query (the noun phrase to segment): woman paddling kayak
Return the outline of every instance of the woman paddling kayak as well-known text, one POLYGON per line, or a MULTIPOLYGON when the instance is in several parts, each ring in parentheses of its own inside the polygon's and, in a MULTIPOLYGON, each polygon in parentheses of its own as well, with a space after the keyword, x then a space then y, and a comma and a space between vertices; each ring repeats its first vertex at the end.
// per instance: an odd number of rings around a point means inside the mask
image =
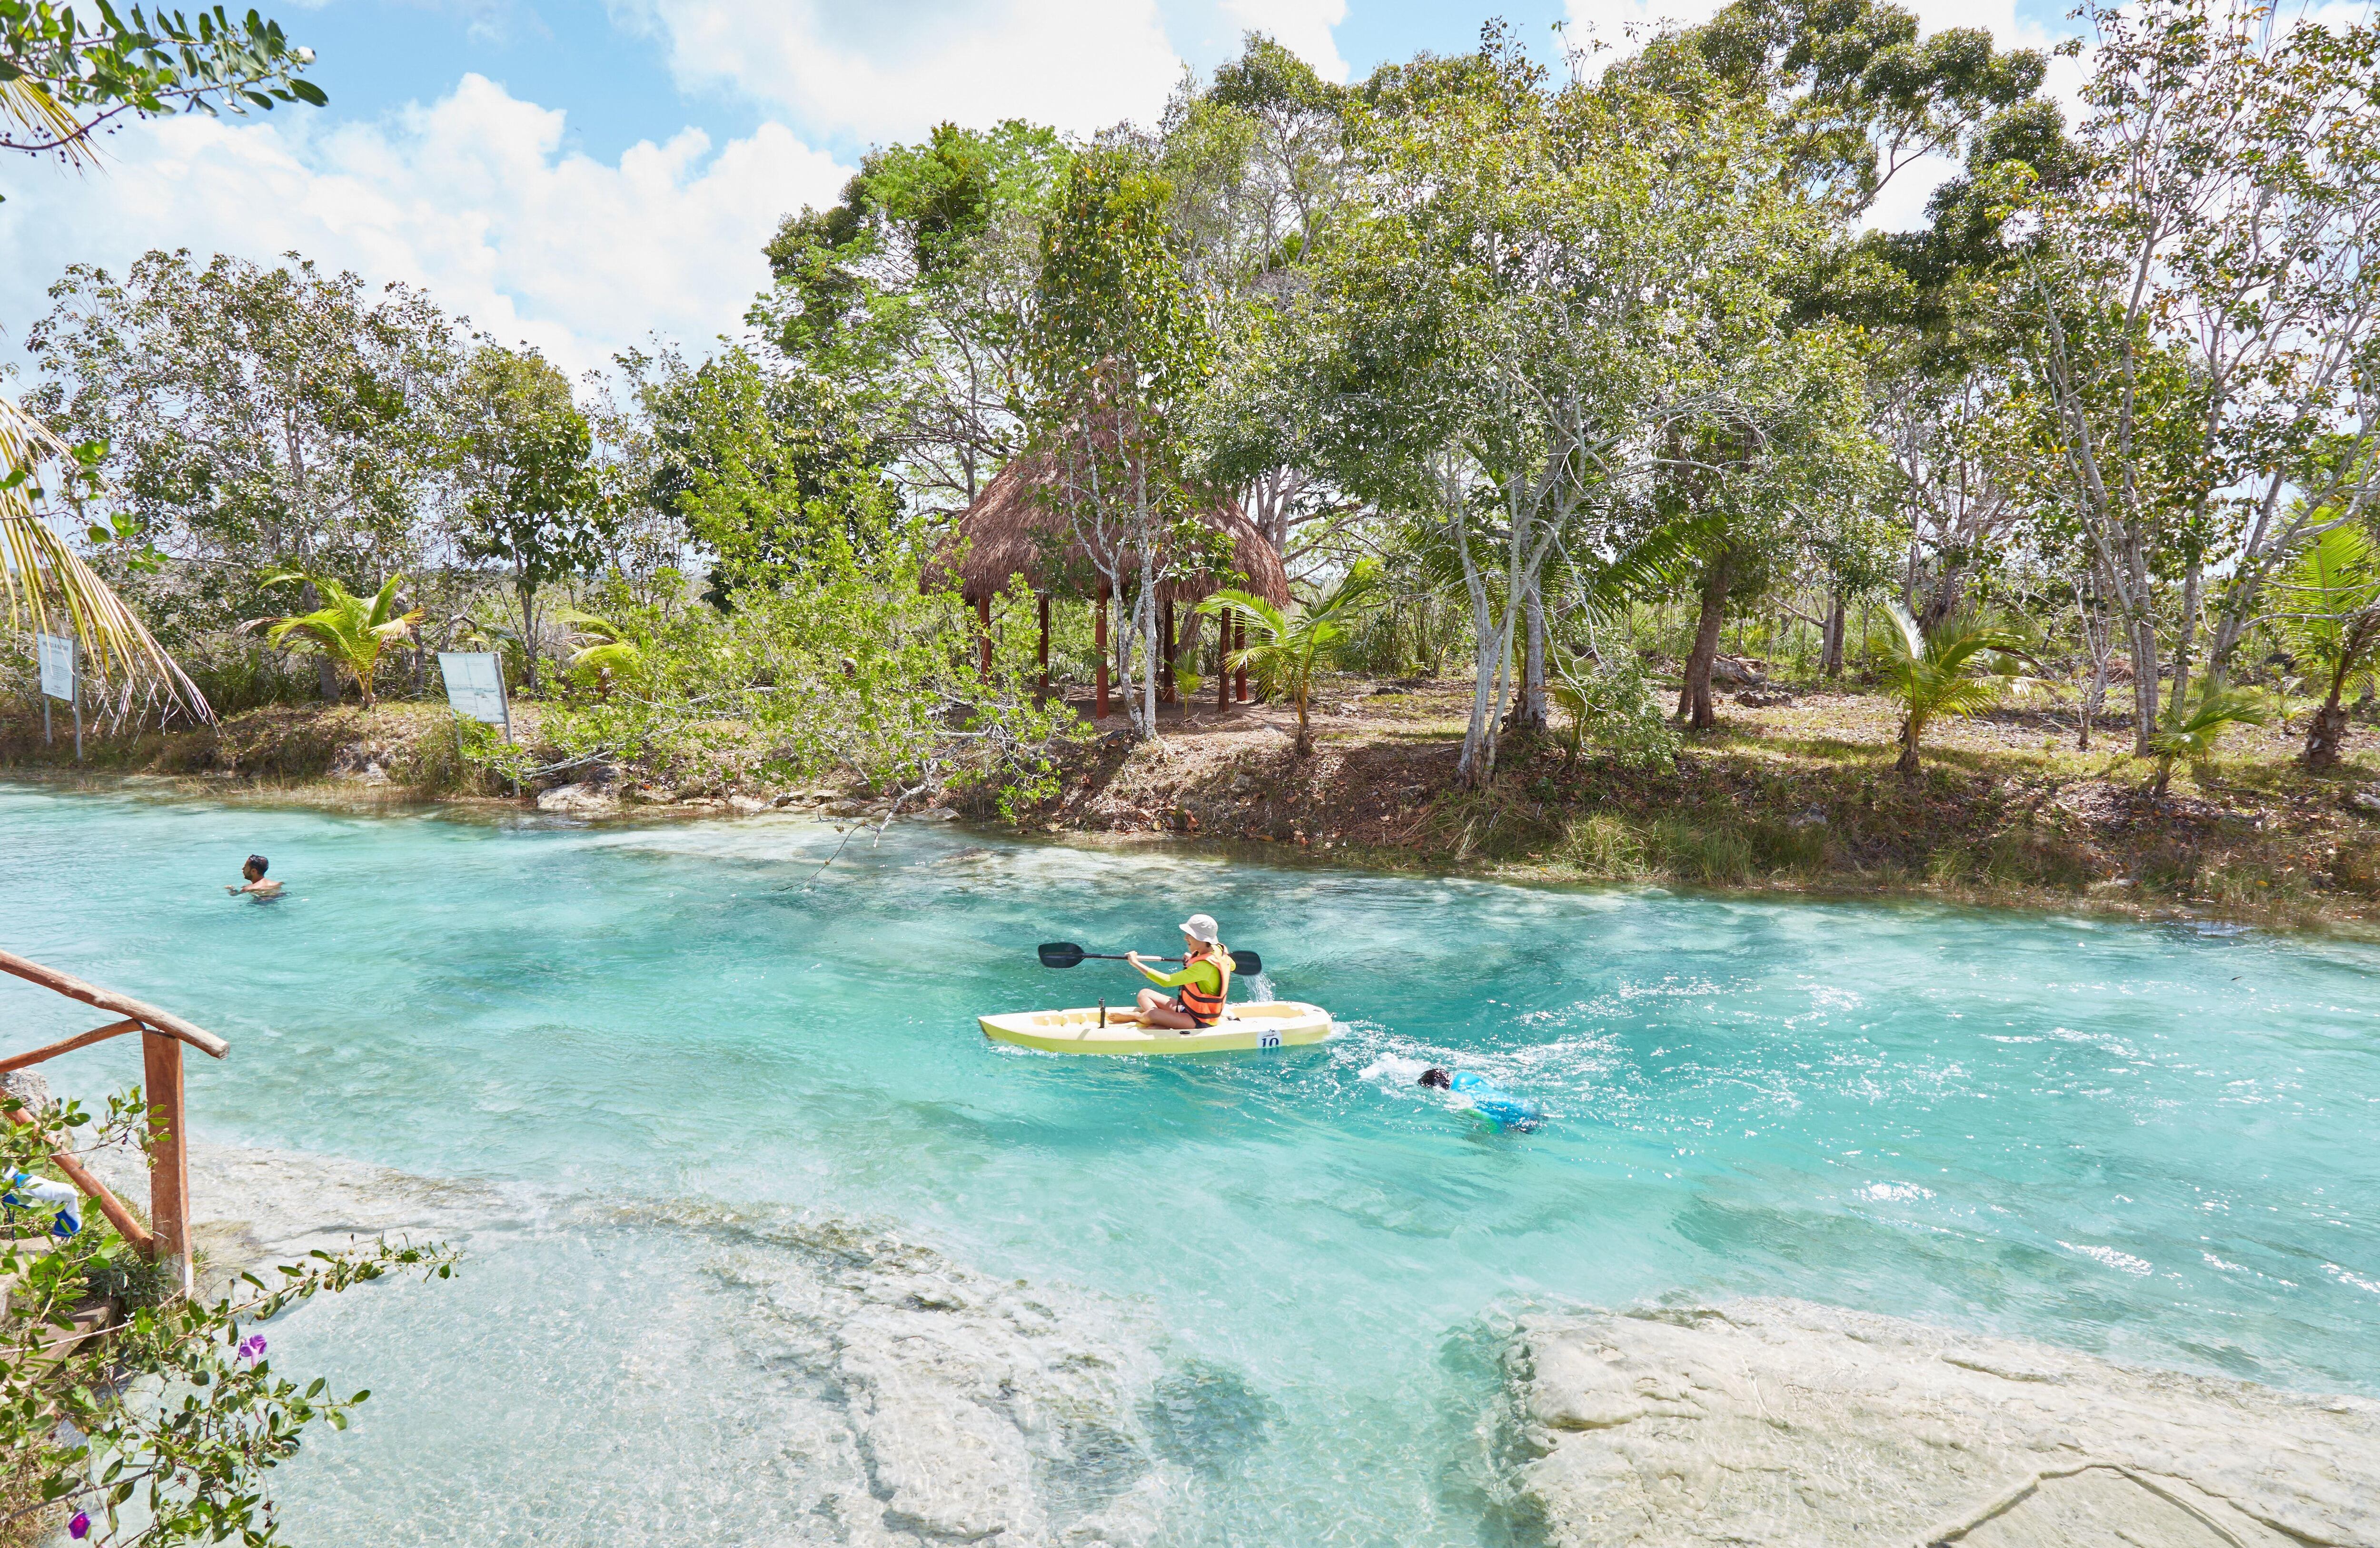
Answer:
POLYGON ((1148 964, 1136 951, 1128 953, 1125 960, 1160 987, 1138 991, 1136 1010, 1117 1015, 1148 1027, 1191 1031, 1213 1027, 1220 1018, 1227 995, 1231 959, 1220 943, 1218 924, 1211 916, 1196 913, 1183 923, 1184 965, 1180 971, 1167 974, 1148 964), (1172 997, 1159 993, 1160 989, 1175 990, 1172 997))

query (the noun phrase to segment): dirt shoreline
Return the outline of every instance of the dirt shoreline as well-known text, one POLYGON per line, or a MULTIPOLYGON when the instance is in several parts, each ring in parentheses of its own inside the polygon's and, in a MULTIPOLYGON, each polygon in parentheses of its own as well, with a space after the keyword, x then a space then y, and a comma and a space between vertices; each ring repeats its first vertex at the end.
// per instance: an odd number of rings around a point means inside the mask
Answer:
MULTIPOLYGON (((2100 749, 2079 754, 2058 717, 2015 711, 1950 724, 1929 742, 1927 768, 1914 779, 1892 773, 1890 707, 1862 694, 1758 695, 1758 705, 1731 706, 1718 732, 1690 739, 1673 766, 1644 771, 1566 753, 1558 735, 1509 739, 1494 785, 1480 792, 1458 784, 1454 769, 1467 694, 1460 685, 1348 683, 1333 683, 1315 705, 1316 755, 1297 758, 1286 706, 1167 706, 1156 742, 1132 742, 1118 713, 1097 724, 1060 759, 1058 792, 1010 825, 984 799, 957 796, 945 808, 1006 832, 1100 845, 1165 844, 1257 860, 1543 884, 1648 884, 1742 896, 1843 900, 1913 899, 2155 920, 2213 919, 2380 940, 2380 760, 2362 745, 2334 775, 2312 777, 2295 767, 2285 732, 2252 732, 2218 765, 2176 772, 2169 795, 2155 799, 2121 726, 2105 728, 2100 749)), ((370 810, 430 802, 492 816, 531 810, 576 820, 674 820, 794 810, 846 820, 880 820, 889 804, 844 776, 782 788, 734 765, 693 771, 598 765, 515 799, 455 758, 451 721, 438 706, 273 707, 229 718, 221 728, 92 742, 81 771, 20 715, 0 720, 0 778, 370 810)), ((534 745, 533 708, 521 728, 534 745)))

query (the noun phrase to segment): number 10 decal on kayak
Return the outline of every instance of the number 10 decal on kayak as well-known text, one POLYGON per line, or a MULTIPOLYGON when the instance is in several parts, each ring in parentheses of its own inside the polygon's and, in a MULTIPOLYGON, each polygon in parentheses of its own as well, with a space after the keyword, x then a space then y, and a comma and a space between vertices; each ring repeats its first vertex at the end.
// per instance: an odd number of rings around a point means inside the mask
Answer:
POLYGON ((1282 1046, 1281 1033, 1278 1027, 1270 1026, 1258 1027, 1257 1034, 1257 1046, 1261 1049, 1278 1048, 1282 1046))

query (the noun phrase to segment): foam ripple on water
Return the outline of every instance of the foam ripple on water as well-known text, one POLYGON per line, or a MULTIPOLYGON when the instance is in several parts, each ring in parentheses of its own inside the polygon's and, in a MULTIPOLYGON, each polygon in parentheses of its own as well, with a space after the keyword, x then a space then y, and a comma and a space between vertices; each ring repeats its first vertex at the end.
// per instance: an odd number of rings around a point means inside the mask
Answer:
MULTIPOLYGON (((374 1289, 298 1312, 275 1348, 378 1394, 354 1434, 313 1444, 284 1476, 292 1540, 599 1544, 671 1535, 752 1543, 904 1541, 846 1411, 858 1383, 830 1345, 850 1307, 796 1222, 832 1219, 929 1253, 942 1276, 1049 1308, 1108 1371, 1090 1385, 986 1386, 1045 1528, 1158 1542, 1475 1543, 1499 1533, 1496 1350, 1517 1307, 1778 1294, 2305 1389, 2379 1391, 2380 950, 2335 941, 1959 910, 1520 888, 1019 843, 920 823, 843 842, 832 827, 795 819, 600 828, 332 813, 0 786, 0 941, 32 958, 170 1005, 233 1040, 227 1062, 192 1061, 190 1098, 201 1131, 564 1200, 550 1215, 473 1230, 457 1283, 374 1289), (1138 981, 1118 963, 1040 970, 1031 945, 1053 937, 1160 949, 1191 906, 1264 957, 1280 996, 1327 1006, 1342 1035, 1276 1055, 1142 1061, 1002 1056, 973 1026, 981 1010, 1126 1000, 1138 981), (1411 1087, 1428 1063, 1472 1069, 1547 1108, 1543 1131, 1496 1137, 1411 1087), (271 908, 226 899, 216 885, 252 850, 269 853, 289 896, 271 908)), ((11 1049, 89 1024, 55 997, 0 984, 11 1049)), ((83 1095, 138 1078, 114 1044, 50 1067, 83 1095)), ((987 1331, 951 1369, 1010 1347, 987 1331)))

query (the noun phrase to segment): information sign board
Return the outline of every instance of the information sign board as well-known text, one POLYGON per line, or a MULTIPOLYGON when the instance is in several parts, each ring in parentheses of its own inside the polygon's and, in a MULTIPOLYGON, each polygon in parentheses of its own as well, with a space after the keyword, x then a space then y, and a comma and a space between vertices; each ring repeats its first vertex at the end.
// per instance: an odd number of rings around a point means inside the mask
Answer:
POLYGON ((439 652, 438 659, 451 708, 465 719, 504 727, 509 737, 509 716, 499 655, 492 652, 439 652))
POLYGON ((44 696, 68 702, 76 701, 77 642, 71 637, 37 633, 36 637, 41 689, 44 696))

